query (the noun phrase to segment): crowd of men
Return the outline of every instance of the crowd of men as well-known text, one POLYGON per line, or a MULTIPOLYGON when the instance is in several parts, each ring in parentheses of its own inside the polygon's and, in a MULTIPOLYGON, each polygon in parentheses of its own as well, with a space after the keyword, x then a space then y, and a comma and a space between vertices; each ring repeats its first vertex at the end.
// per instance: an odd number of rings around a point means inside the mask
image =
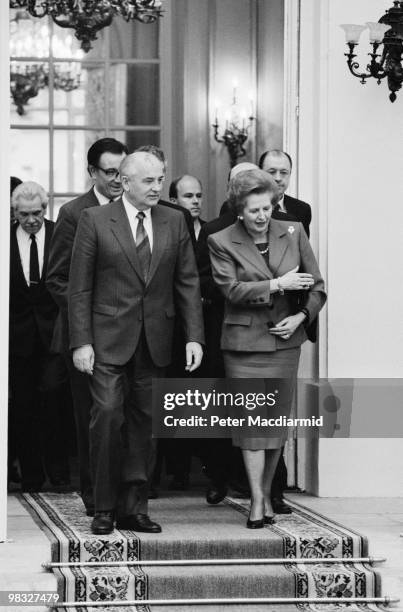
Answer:
MULTIPOLYGON (((158 534, 162 527, 148 516, 148 498, 155 496, 164 457, 171 477, 170 489, 187 489, 192 453, 198 454, 211 482, 205 499, 213 505, 223 500, 230 486, 247 495, 240 452, 227 440, 206 440, 197 444, 182 439, 159 444, 158 450, 151 432, 151 389, 153 377, 224 376, 219 340, 223 314, 223 300, 212 279, 206 237, 234 223, 237 215, 224 202, 218 218, 206 223, 201 217, 203 188, 199 178, 185 173, 173 180, 169 189, 170 202, 160 200, 166 174, 166 163, 163 152, 155 146, 144 146, 131 153, 124 144, 110 137, 96 141, 87 152, 87 167, 92 183, 90 190, 61 207, 56 223, 46 220, 47 194, 36 182, 11 180, 10 340, 9 475, 16 480, 16 466, 19 465, 22 491, 40 491, 47 479, 58 489, 69 485, 69 403, 73 408, 79 469, 80 491, 87 515, 92 517, 92 533, 107 534, 115 527, 158 534)), ((301 221, 309 237, 311 206, 286 195, 292 169, 291 157, 281 150, 265 151, 258 166, 273 176, 281 195, 273 218, 301 221)), ((273 484, 273 511, 291 513, 283 498, 287 477, 282 455, 273 484)), ((229 179, 242 170, 258 167, 245 161, 232 169, 229 179)))

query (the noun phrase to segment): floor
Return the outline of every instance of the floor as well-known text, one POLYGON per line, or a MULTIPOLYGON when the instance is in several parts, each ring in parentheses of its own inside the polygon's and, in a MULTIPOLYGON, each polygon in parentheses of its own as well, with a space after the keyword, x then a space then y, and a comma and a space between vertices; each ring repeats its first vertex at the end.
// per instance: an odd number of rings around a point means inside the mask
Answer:
MULTIPOLYGON (((368 537, 370 544, 370 556, 386 558, 386 562, 380 565, 383 577, 383 594, 400 598, 401 603, 394 606, 394 610, 403 610, 403 537, 399 537, 403 532, 403 498, 318 498, 303 494, 289 494, 290 498, 368 537)), ((2 591, 52 591, 56 588, 53 576, 42 569, 41 564, 50 559, 49 542, 44 533, 40 530, 16 496, 10 494, 8 505, 8 541, 0 544, 0 612, 16 612, 20 607, 5 606, 6 598, 2 591)), ((29 611, 34 612, 44 611, 44 607, 30 606, 29 611)))

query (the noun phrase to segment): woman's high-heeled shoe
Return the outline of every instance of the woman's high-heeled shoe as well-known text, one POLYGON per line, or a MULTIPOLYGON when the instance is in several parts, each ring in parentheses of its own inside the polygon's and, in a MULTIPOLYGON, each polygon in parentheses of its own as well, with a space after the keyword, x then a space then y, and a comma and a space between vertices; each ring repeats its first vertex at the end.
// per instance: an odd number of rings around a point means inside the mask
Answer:
POLYGON ((246 525, 248 529, 256 529, 263 528, 265 523, 264 518, 255 520, 250 520, 252 519, 248 518, 246 525))
POLYGON ((269 516, 265 515, 263 519, 264 524, 267 525, 275 524, 276 522, 276 520, 274 516, 269 516))

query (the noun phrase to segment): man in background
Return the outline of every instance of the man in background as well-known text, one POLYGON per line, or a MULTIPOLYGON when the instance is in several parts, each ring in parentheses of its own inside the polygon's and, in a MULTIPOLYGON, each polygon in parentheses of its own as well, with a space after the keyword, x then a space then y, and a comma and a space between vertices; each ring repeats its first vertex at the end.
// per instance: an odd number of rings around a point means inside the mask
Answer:
POLYGON ((310 205, 296 198, 291 197, 285 193, 288 189, 292 170, 292 160, 289 154, 281 150, 276 149, 264 152, 259 159, 259 168, 270 174, 277 184, 280 199, 275 210, 273 216, 274 219, 300 221, 303 225, 306 233, 309 239, 310 232, 309 228, 312 216, 310 205))
POLYGON ((201 227, 206 222, 200 218, 203 198, 202 187, 200 180, 192 175, 185 174, 178 177, 171 182, 169 189, 169 197, 171 202, 179 205, 188 210, 192 218, 195 236, 197 241, 201 227))
POLYGON ((66 404, 65 392, 56 374, 58 356, 51 353, 51 344, 58 308, 45 285, 46 270, 48 264, 49 248, 54 226, 53 222, 46 220, 47 194, 39 184, 30 181, 19 184, 13 192, 12 201, 16 223, 11 226, 10 249, 10 302, 9 325, 9 373, 12 402, 10 424, 16 439, 16 449, 21 468, 22 490, 30 492, 40 491, 48 475, 53 485, 68 484, 69 478, 67 439, 65 426, 66 404))
POLYGON ((76 430, 79 463, 81 495, 86 508, 87 515, 92 516, 94 512, 94 504, 89 465, 89 425, 92 400, 89 388, 88 377, 77 370, 72 363, 69 347, 68 312, 68 289, 72 251, 78 223, 83 210, 104 205, 119 198, 123 192, 119 172, 119 166, 128 153, 126 145, 112 138, 102 138, 91 145, 87 154, 87 169, 93 184, 90 190, 64 205, 60 210, 51 242, 46 286, 60 309, 56 324, 52 347, 54 351, 63 354, 68 368, 72 393, 76 430))

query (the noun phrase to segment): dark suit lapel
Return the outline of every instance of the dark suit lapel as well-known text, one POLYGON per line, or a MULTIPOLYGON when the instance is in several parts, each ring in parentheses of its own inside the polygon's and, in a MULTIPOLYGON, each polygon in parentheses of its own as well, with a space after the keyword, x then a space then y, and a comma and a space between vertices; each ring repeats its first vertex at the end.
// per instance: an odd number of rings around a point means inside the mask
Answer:
POLYGON ((46 278, 50 244, 51 239, 53 232, 53 228, 51 224, 45 220, 45 237, 44 250, 43 265, 41 277, 40 281, 43 285, 46 278))
POLYGON ((28 286, 24 275, 21 258, 19 250, 16 232, 19 224, 17 223, 12 226, 11 231, 10 249, 11 255, 10 261, 13 269, 16 281, 20 284, 21 287, 28 289, 28 286))
POLYGON ((286 195, 284 195, 284 207, 287 212, 290 216, 296 218, 294 219, 299 220, 298 212, 298 208, 296 203, 295 200, 286 195))
MULTIPOLYGON (((270 267, 274 277, 283 259, 288 247, 288 237, 287 230, 285 230, 274 222, 270 222, 269 233, 270 260, 270 267)), ((292 226, 292 222, 290 222, 290 227, 292 226)))
POLYGON ((137 253, 135 242, 132 233, 129 221, 122 200, 120 199, 114 204, 112 204, 113 208, 110 219, 111 225, 111 230, 117 239, 130 264, 143 283, 145 282, 142 273, 137 253))
POLYGON ((147 281, 147 285, 152 278, 159 264, 166 246, 168 237, 167 226, 167 219, 158 206, 156 206, 151 209, 151 213, 153 233, 153 245, 150 268, 147 281))
POLYGON ((251 264, 268 278, 272 278, 272 274, 258 250, 252 239, 239 221, 237 221, 234 225, 232 230, 231 237, 233 243, 236 247, 237 251, 251 264))

